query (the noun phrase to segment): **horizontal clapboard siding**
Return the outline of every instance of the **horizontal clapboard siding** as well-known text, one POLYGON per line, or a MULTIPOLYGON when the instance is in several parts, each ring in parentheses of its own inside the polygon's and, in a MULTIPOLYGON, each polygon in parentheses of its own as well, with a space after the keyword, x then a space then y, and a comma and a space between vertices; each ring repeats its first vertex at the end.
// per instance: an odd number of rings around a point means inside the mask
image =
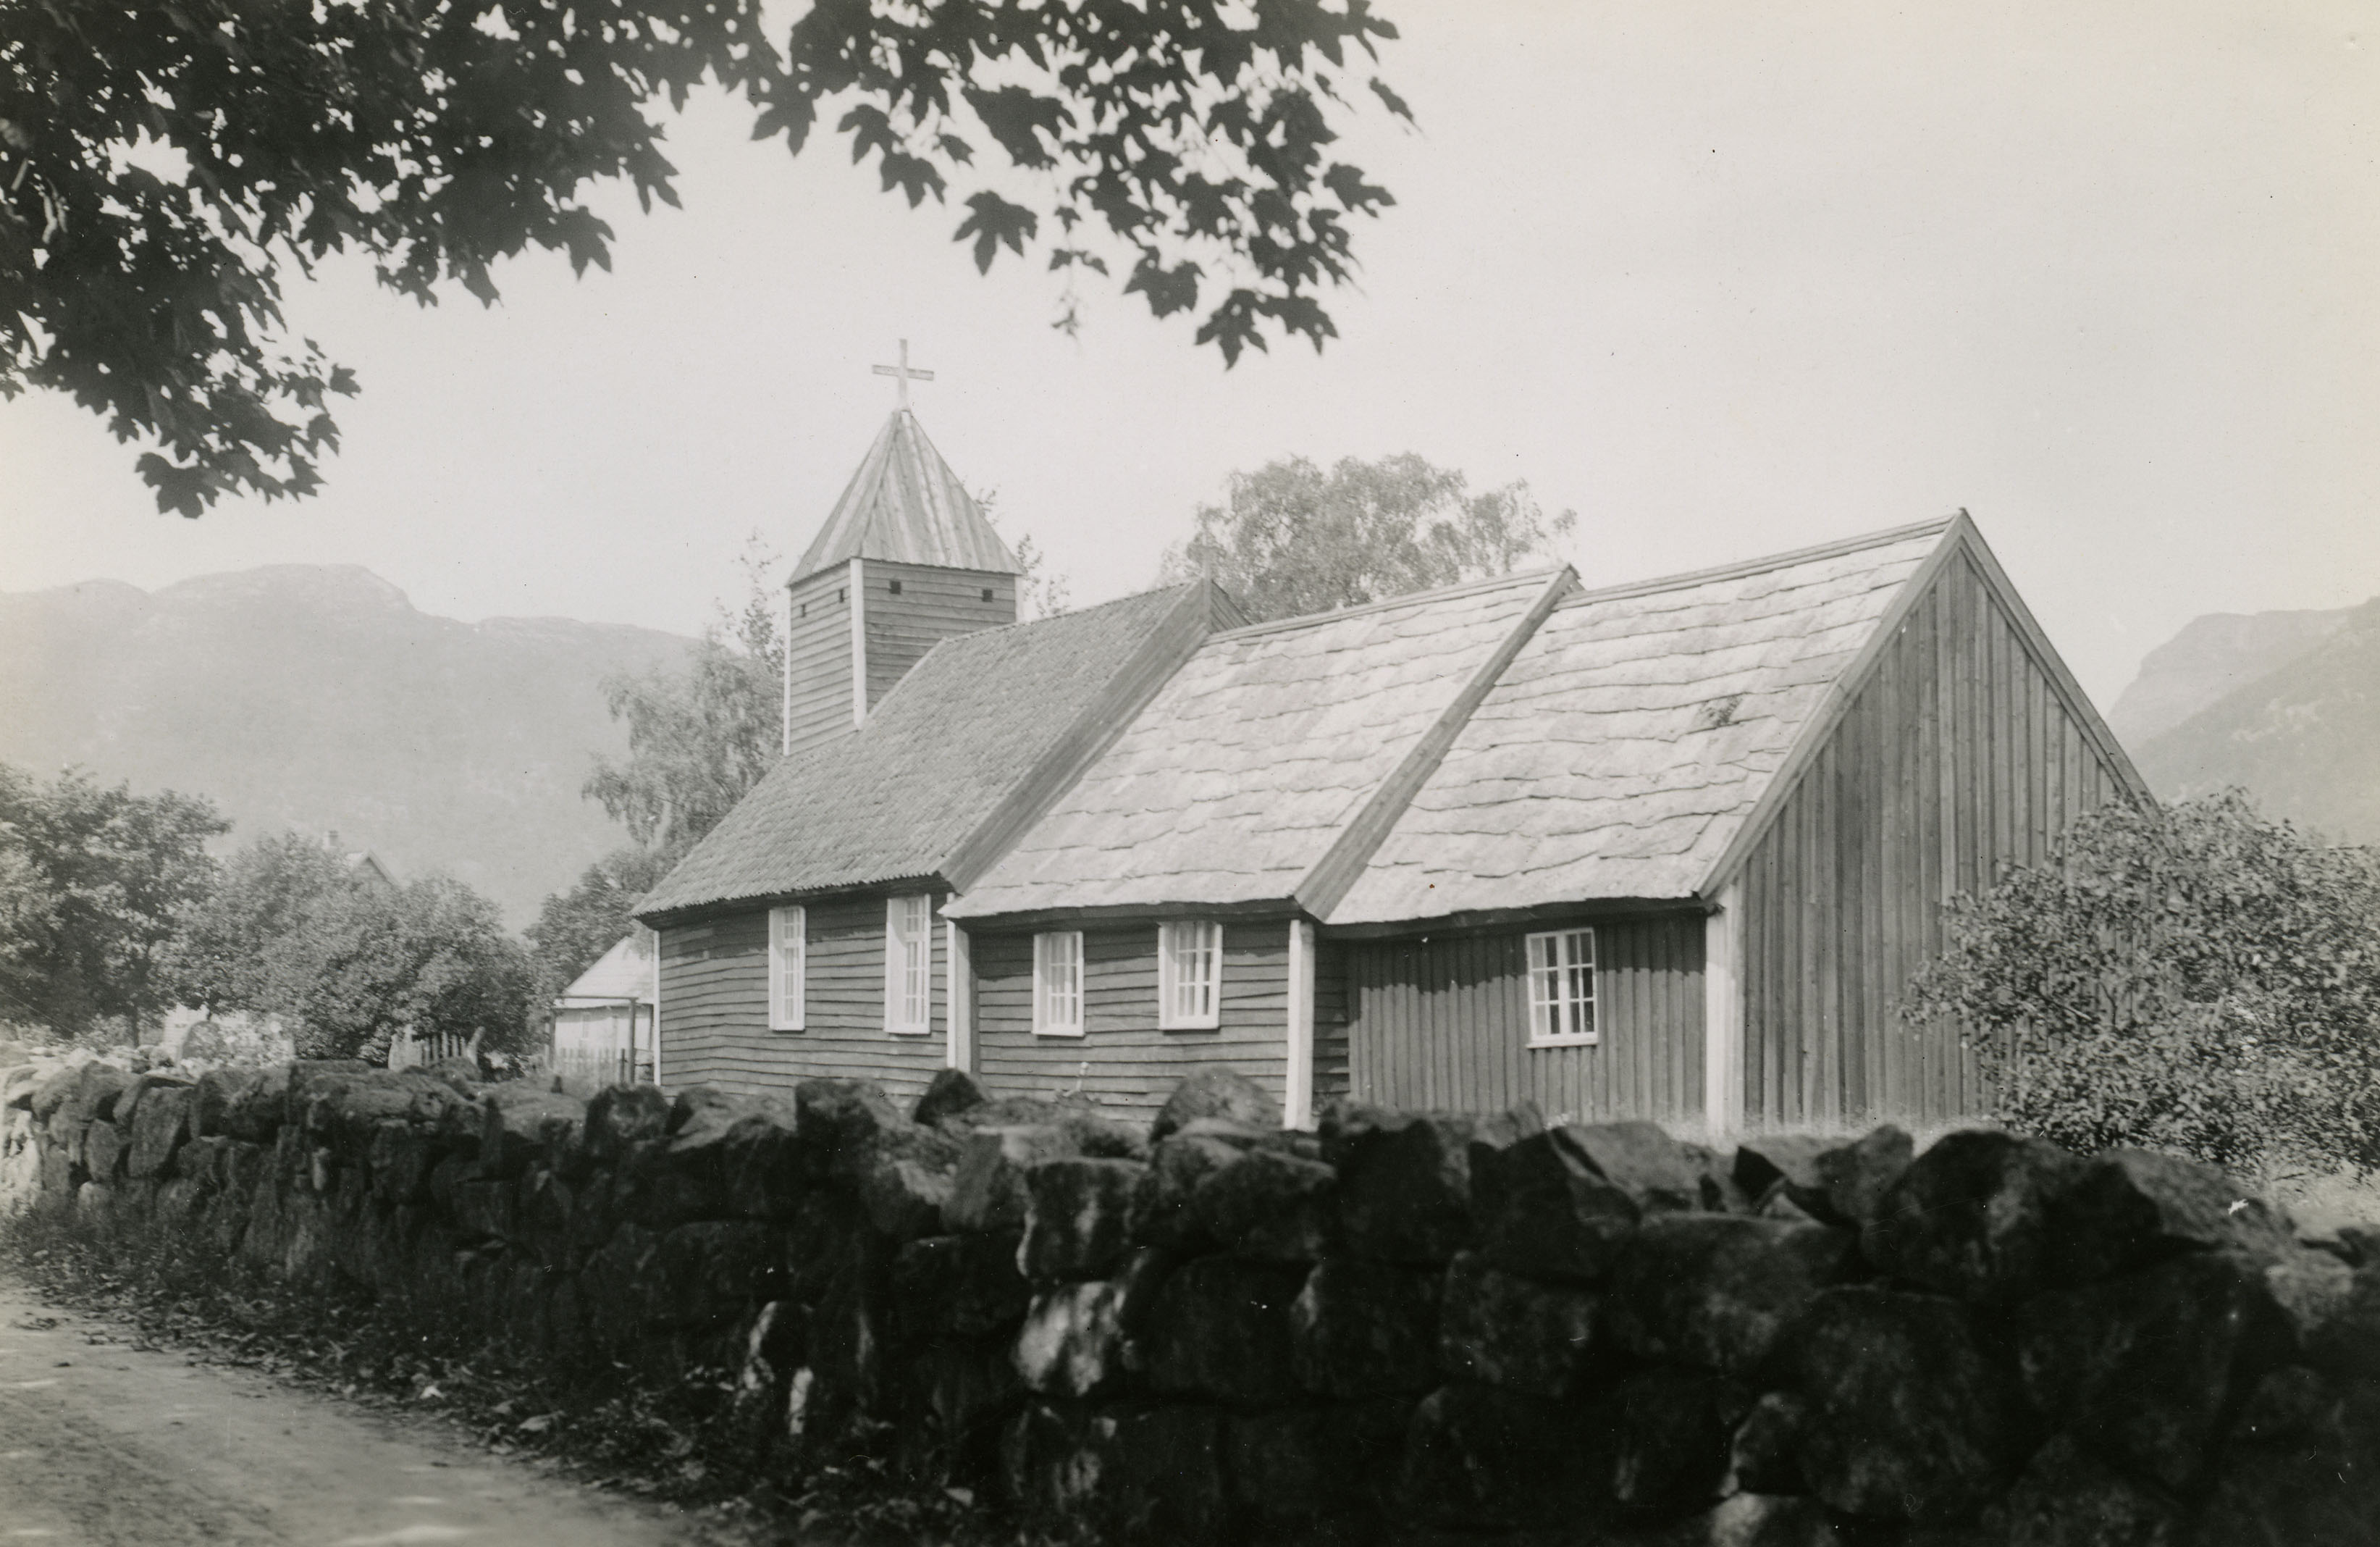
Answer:
POLYGON ((1008 575, 864 559, 867 588, 865 623, 868 700, 871 709, 936 644, 942 640, 1016 621, 1015 578, 1008 575), (903 588, 897 595, 890 588, 896 579, 903 588))
POLYGON ((798 752, 853 727, 851 636, 846 566, 821 571, 791 589, 787 643, 789 750, 798 752))
POLYGON ((1840 722, 1748 855, 1742 874, 1744 1120, 1748 1127, 1849 1127, 1886 1118, 1910 1125, 1951 1121, 1986 1109, 1978 1066, 1951 1027, 1907 1024, 1900 1005, 1908 978, 1941 947, 1943 904, 1990 886, 2009 866, 2040 863, 2070 820, 2120 796, 2123 785, 2065 703, 2020 629, 1971 562, 1961 555, 1920 596, 1840 722))
POLYGON ((1102 1106, 1152 1115, 1182 1078, 1203 1066, 1226 1066, 1246 1075, 1281 1100, 1285 1089, 1288 926, 1285 921, 1224 925, 1219 1028, 1206 1030, 1158 1030, 1158 929, 1155 923, 1121 928, 1085 930, 1085 1035, 1080 1038, 1042 1038, 1032 1035, 1032 936, 1028 933, 982 933, 973 938, 980 1076, 993 1095, 1043 1095, 1077 1089, 1102 1106))
POLYGON ((1597 1043, 1532 1050, 1528 1039, 1525 931, 1353 943, 1343 946, 1353 1014, 1348 1034, 1353 1093, 1357 1099, 1400 1108, 1489 1113, 1529 1100, 1549 1117, 1592 1120, 1636 1118, 1675 1122, 1698 1121, 1703 1102, 1704 923, 1699 914, 1597 922, 1597 1043))
POLYGON ((874 1079, 898 1101, 913 1100, 947 1060, 947 949, 937 900, 934 909, 931 1029, 926 1035, 894 1035, 885 1031, 885 897, 879 894, 814 901, 807 908, 808 969, 804 1031, 771 1031, 767 1024, 767 909, 733 914, 699 927, 662 931, 662 1079, 673 1088, 705 1083, 737 1091, 784 1090, 806 1078, 830 1077, 874 1079))

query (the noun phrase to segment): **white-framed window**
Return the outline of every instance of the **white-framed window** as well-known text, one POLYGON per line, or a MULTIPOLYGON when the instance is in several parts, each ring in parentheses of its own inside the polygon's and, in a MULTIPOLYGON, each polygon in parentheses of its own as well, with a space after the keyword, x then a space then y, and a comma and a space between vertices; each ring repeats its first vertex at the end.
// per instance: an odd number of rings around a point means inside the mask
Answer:
POLYGON ((885 956, 886 1030, 897 1034, 926 1034, 930 1029, 931 958, 931 897, 924 893, 888 897, 885 956))
POLYGON ((1597 1041, 1595 1009, 1595 932, 1589 928, 1528 934, 1526 942, 1530 1005, 1529 1046, 1590 1045, 1597 1041))
POLYGON ((1083 934, 1079 932, 1049 932, 1034 935, 1034 996, 1033 1029, 1035 1035, 1079 1037, 1085 1034, 1083 934))
POLYGON ((771 908, 769 915, 768 961, 769 974, 769 1026, 771 1030, 799 1031, 805 1029, 806 939, 806 909, 798 906, 771 908))
POLYGON ((1181 920, 1160 924, 1160 1027, 1164 1029, 1214 1029, 1219 1025, 1220 981, 1222 957, 1220 924, 1210 920, 1181 920))

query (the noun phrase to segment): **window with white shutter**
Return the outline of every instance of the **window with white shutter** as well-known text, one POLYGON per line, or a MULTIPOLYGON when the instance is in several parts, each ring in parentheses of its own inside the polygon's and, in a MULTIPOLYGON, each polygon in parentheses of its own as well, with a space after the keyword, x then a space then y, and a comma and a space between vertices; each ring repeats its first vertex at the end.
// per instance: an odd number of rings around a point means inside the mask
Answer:
POLYGON ((1162 923, 1160 930, 1160 1025, 1162 1029, 1215 1029, 1219 1024, 1220 983, 1222 958, 1220 924, 1210 920, 1185 920, 1162 923))
POLYGON ((926 1034, 930 1029, 931 955, 931 897, 924 893, 888 897, 885 961, 886 1024, 888 1031, 898 1034, 926 1034))
POLYGON ((1034 939, 1034 1031, 1036 1035, 1078 1037, 1085 1033, 1083 934, 1079 932, 1050 932, 1037 934, 1034 939))
POLYGON ((771 908, 769 917, 768 963, 769 968, 769 1025, 771 1030, 798 1031, 805 1029, 806 909, 797 906, 771 908))

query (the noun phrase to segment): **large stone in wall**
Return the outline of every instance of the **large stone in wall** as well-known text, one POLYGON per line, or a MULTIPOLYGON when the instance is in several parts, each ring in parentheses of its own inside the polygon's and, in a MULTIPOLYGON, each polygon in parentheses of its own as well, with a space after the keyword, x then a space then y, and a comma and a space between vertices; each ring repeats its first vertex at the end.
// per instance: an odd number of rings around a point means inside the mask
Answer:
POLYGON ((1160 1393, 1209 1397, 1234 1404, 1257 1405, 1287 1401, 1298 1394, 1293 1370, 1291 1309, 1304 1285, 1305 1273, 1297 1268, 1217 1256, 1196 1259, 1168 1275, 1157 1290, 1139 1343, 1150 1384, 1160 1393))
POLYGON ((1126 1374, 1122 1311, 1123 1290, 1113 1282, 1063 1283, 1034 1295, 1013 1345, 1014 1365, 1025 1386, 1051 1396, 1082 1398, 1102 1394, 1121 1384, 1126 1374))
MULTIPOLYGON (((128 1087, 115 1096, 107 1112, 108 1118, 128 1133, 132 1130, 141 1100, 152 1090, 188 1090, 196 1083, 191 1078, 176 1071, 152 1070, 136 1075, 128 1087)), ((185 1123, 188 1119, 185 1108, 185 1123)))
POLYGON ((843 1078, 813 1078, 801 1081, 795 1088, 796 1129, 802 1163, 808 1174, 820 1179, 837 1178, 854 1182, 863 1175, 880 1133, 912 1126, 874 1081, 843 1078))
POLYGON ((2289 1222, 2260 1200, 2249 1198, 2219 1169, 2177 1155, 2122 1147, 2091 1158, 2055 1200, 2051 1212, 2058 1274, 2068 1284, 2086 1284, 2180 1251, 2222 1248, 2274 1259, 2295 1249, 2289 1222))
POLYGON ((1018 1415, 1003 1437, 1003 1466, 1010 1490, 1030 1522, 1099 1541, 1174 1543, 1198 1547, 1229 1540, 1230 1506, 1223 1465, 1221 1414, 1206 1407, 1115 1407, 1069 1413, 1036 1403, 1018 1415))
POLYGON ((2017 1300, 2049 1285, 2053 1279, 2054 1210, 2082 1172, 2082 1163, 2066 1151, 2042 1140, 1986 1130, 1963 1130, 1939 1139, 1887 1189, 1863 1232, 1863 1250, 1878 1270, 1913 1285, 1973 1300, 2017 1300))
POLYGON ((1228 1415, 1225 1420, 1226 1469, 1234 1503, 1255 1520, 1257 1531, 1280 1532, 1298 1541, 1298 1532, 1335 1524, 1344 1534, 1321 1540, 1372 1541, 1383 1535, 1381 1517, 1394 1480, 1413 1403, 1390 1399, 1228 1415))
POLYGON ((84 1129, 82 1139, 83 1169, 88 1178, 112 1186, 120 1179, 124 1158, 128 1148, 115 1126, 112 1122, 93 1121, 84 1129))
POLYGON ((1513 1119, 1439 1114, 1399 1114, 1342 1102, 1325 1112, 1322 1126, 1324 1157, 1338 1167, 1342 1238, 1349 1253, 1379 1261, 1422 1264, 1441 1263, 1476 1243, 1471 1201, 1474 1151, 1504 1150, 1524 1135, 1513 1119))
POLYGON ((488 1087, 480 1100, 481 1125, 478 1159, 482 1176, 513 1179, 535 1157, 544 1154, 554 1142, 572 1142, 583 1127, 587 1104, 578 1099, 552 1091, 503 1084, 488 1087))
POLYGON ((659 1309, 665 1319, 680 1324, 720 1325, 747 1315, 759 1304, 781 1296, 784 1285, 778 1234, 759 1222, 745 1220, 698 1221, 677 1226, 662 1236, 657 1257, 662 1282, 659 1309))
POLYGON ((1473 1198, 1483 1254, 1491 1264, 1513 1273, 1591 1282, 1603 1278, 1616 1264, 1641 1215, 1637 1201, 1588 1163, 1581 1151, 1559 1130, 1528 1136, 1500 1151, 1492 1149, 1475 1154, 1472 1175, 1473 1198))
POLYGON ((2107 1465, 2069 1433, 2053 1438, 2035 1454, 2011 1489, 2006 1502, 2007 1539, 2012 1547, 2184 1547, 2188 1536, 2186 1514, 2177 1503, 2107 1465))
POLYGON ((880 1136, 857 1190, 874 1228, 893 1240, 906 1240, 939 1233, 946 1227, 946 1213, 954 1187, 960 1143, 955 1137, 939 1128, 911 1125, 880 1136))
POLYGON ((993 1126, 973 1129, 963 1139, 944 1220, 953 1230, 974 1232, 1022 1232, 1026 1223, 1030 1204, 1026 1172, 1037 1163, 1079 1154, 1079 1145, 1064 1130, 1053 1126, 993 1126))
POLYGON ((1887 1193, 1914 1161, 1914 1145, 1910 1134, 1888 1123, 1876 1127, 1857 1140, 1824 1151, 1815 1161, 1816 1178, 1824 1189, 1823 1207, 1812 1211, 1817 1217, 1863 1230, 1877 1212, 1887 1193))
POLYGON ((1597 1302, 1595 1293, 1573 1285, 1526 1278, 1493 1268, 1476 1254, 1459 1253, 1447 1269, 1439 1312, 1439 1358, 1450 1376, 1557 1399, 1575 1393, 1604 1356, 1596 1331, 1597 1302))
MULTIPOLYGON (((1197 1187, 1207 1177, 1231 1164, 1255 1146, 1253 1130, 1232 1130, 1226 1132, 1174 1132, 1153 1146, 1148 1167, 1135 1199, 1132 1224, 1133 1238, 1143 1244, 1189 1253, 1218 1247, 1193 1206, 1197 1187)), ((1208 1127, 1204 1124, 1193 1124, 1194 1130, 1208 1127)))
POLYGON ((1195 1071, 1177 1085, 1151 1125, 1150 1139, 1154 1143, 1200 1119, 1221 1119, 1257 1128, 1279 1128, 1281 1123, 1281 1106, 1264 1089, 1244 1075, 1227 1067, 1214 1066, 1195 1071))
POLYGON ((192 1094, 188 1085, 152 1085, 145 1090, 134 1115, 126 1166, 128 1175, 137 1178, 166 1175, 175 1154, 187 1134, 186 1113, 192 1094))
POLYGON ((947 1119, 955 1118, 985 1104, 987 1098, 976 1081, 963 1070, 947 1067, 937 1071, 913 1107, 909 1120, 921 1126, 939 1127, 947 1119))
POLYGON ((1760 1395, 1736 1424, 1730 1437, 1727 1474, 1720 1492, 1767 1494, 1797 1494, 1807 1491, 1799 1467, 1799 1455, 1810 1419, 1809 1403, 1799 1393, 1772 1390, 1760 1395))
POLYGON ((132 1084, 133 1076, 113 1066, 94 1061, 68 1068, 35 1091, 33 1109, 36 1119, 48 1124, 51 1134, 79 1135, 84 1126, 106 1115, 115 1097, 132 1084))
POLYGON ((367 1154, 374 1196, 391 1204, 415 1204, 428 1201, 430 1175, 443 1155, 436 1129, 401 1119, 390 1119, 377 1124, 367 1154))
POLYGON ((902 1246, 892 1259, 891 1289, 895 1323, 904 1337, 916 1341, 947 1337, 978 1337, 1011 1327, 1025 1314, 1032 1290, 1018 1268, 1017 1239, 991 1235, 950 1235, 915 1239, 902 1246))
POLYGON ((597 1092, 588 1103, 584 1124, 583 1148, 591 1165, 617 1166, 636 1146, 666 1139, 674 1105, 669 1097, 654 1085, 612 1085, 597 1092))
POLYGON ((1273 1147, 1252 1147, 1197 1181, 1191 1199, 1192 1212, 1208 1236, 1240 1256, 1265 1261, 1298 1263, 1317 1262, 1332 1249, 1337 1236, 1336 1174, 1329 1164, 1273 1147))
POLYGON ((1410 1420, 1397 1491, 1400 1510, 1426 1524, 1473 1531, 1560 1526, 1605 1517, 1611 1505, 1604 1488, 1609 1477, 1609 1438, 1580 1407, 1501 1388, 1464 1383, 1443 1387, 1423 1398, 1410 1420))
POLYGON ((1639 1372, 1597 1394, 1596 1405, 1609 1419, 1610 1496, 1622 1508, 1656 1517, 1703 1508, 1715 1500, 1729 1460, 1729 1433, 1720 1419, 1716 1379, 1700 1371, 1666 1368, 1639 1372))
POLYGON ((1026 1169, 1026 1222, 1018 1261, 1024 1274, 1039 1283, 1107 1278, 1120 1266, 1132 1245, 1130 1231, 1133 1200, 1148 1169, 1141 1163, 1124 1160, 1064 1157, 1035 1163, 1026 1169))
POLYGON ((1855 1285, 1823 1290, 1788 1335, 1787 1345, 1798 1388, 1811 1404, 1799 1462, 1813 1492, 1837 1509, 1864 1517, 1953 1522, 1977 1510, 2006 1485, 2019 1440, 2019 1408, 2010 1383, 1978 1339, 1966 1304, 1947 1297, 1855 1285))
POLYGON ((1318 1395, 1342 1399, 1420 1395, 1439 1384, 1439 1299, 1445 1276, 1436 1270, 1337 1258, 1320 1262, 1308 1275, 1291 1310, 1294 1368, 1299 1383, 1318 1395))
POLYGON ((589 1259, 578 1281, 590 1331, 603 1348, 615 1351, 632 1344, 656 1309, 653 1302, 662 1277, 658 1267, 662 1235, 633 1224, 623 1224, 589 1259))
POLYGON ((1755 1379, 1767 1371, 1786 1330, 1823 1289, 1853 1275, 1858 1266, 1856 1242, 1849 1232, 1810 1223, 1710 1214, 1665 1214, 1648 1218, 1638 1230, 1611 1281, 1607 1303, 1609 1328, 1620 1346, 1637 1358, 1682 1362, 1735 1377, 1755 1379))
MULTIPOLYGON (((1727 1498, 1706 1512, 1646 1536, 1632 1539, 1646 1547, 1852 1547, 1858 1539, 1840 1529, 1821 1503, 1810 1497, 1744 1492, 1727 1498)), ((1937 1547, 1937 1543, 1912 1538, 1910 1547, 1937 1547)), ((1986 1547, 1979 1538, 1973 1547, 1986 1547)))
POLYGON ((2207 1547, 2294 1547, 2300 1543, 2355 1543, 2362 1547, 2380 1540, 2380 1383, 2287 1365, 2266 1374, 2245 1402, 2216 1463, 2212 1487, 2203 1505, 2198 1541, 2207 1547))
POLYGON ((1706 1206, 1704 1167, 1694 1151, 1654 1123, 1634 1121, 1588 1125, 1566 1125, 1555 1130, 1564 1144, 1606 1182, 1628 1197, 1643 1214, 1697 1210, 1706 1206))
POLYGON ((219 1135, 252 1143, 271 1143, 280 1127, 288 1083, 287 1066, 232 1066, 208 1071, 199 1078, 189 1116, 193 1134, 200 1136, 219 1135))
POLYGON ((2193 1253, 2083 1288, 2040 1295, 2019 1308, 2015 1320, 2017 1350, 2026 1395, 2055 1427, 2070 1430, 2092 1447, 2171 1489, 2186 1489, 2198 1479, 2233 1398, 2286 1353, 2286 1332, 2265 1292, 2258 1264, 2224 1253, 2193 1253))

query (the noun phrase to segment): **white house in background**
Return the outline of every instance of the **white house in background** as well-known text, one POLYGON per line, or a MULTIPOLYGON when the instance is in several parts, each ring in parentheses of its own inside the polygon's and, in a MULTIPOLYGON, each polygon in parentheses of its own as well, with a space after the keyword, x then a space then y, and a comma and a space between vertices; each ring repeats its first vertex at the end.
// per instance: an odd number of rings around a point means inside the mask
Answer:
POLYGON ((640 926, 606 951, 552 1002, 551 1066, 556 1074, 611 1083, 652 1082, 655 1078, 656 934, 640 926))

